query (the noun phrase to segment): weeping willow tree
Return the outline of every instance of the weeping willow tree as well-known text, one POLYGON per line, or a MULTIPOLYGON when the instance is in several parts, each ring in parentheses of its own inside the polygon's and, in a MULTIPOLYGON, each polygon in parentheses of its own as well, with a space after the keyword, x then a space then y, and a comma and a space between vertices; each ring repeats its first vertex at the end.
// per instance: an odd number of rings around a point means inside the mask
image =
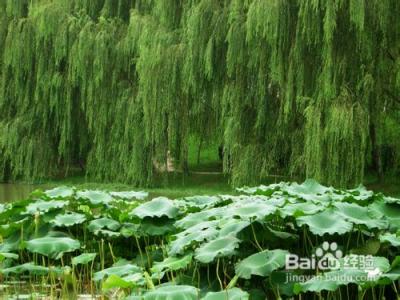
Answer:
POLYGON ((0 3, 0 178, 33 180, 68 174, 71 169, 79 167, 96 180, 127 182, 137 185, 151 185, 156 175, 155 164, 166 164, 169 152, 186 172, 188 168, 189 137, 194 137, 201 145, 203 141, 212 141, 224 147, 224 172, 229 174, 233 185, 256 184, 271 173, 315 178, 325 183, 346 186, 360 183, 367 169, 371 169, 381 176, 386 172, 396 172, 400 162, 399 125, 400 85, 400 4, 395 0, 310 0, 306 1, 270 0, 5 0, 0 3))

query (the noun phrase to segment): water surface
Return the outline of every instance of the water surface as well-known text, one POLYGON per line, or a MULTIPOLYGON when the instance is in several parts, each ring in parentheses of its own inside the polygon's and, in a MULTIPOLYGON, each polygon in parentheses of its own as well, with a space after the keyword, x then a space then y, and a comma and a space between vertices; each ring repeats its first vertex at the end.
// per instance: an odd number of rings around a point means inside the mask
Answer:
POLYGON ((38 188, 43 188, 43 186, 37 185, 26 184, 14 183, 0 183, 0 203, 9 202, 19 200, 21 200, 27 197, 33 191, 38 188))

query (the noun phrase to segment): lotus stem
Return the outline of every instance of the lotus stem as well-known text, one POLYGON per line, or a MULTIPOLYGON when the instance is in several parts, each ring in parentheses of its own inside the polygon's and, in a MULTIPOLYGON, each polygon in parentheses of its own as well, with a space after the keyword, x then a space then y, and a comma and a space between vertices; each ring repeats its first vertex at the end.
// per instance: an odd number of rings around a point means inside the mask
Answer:
POLYGON ((146 283, 149 289, 154 290, 155 288, 154 284, 152 280, 152 279, 148 273, 148 272, 145 271, 144 274, 144 278, 145 276, 146 283))
POLYGON ((220 285, 221 290, 223 290, 223 285, 221 279, 219 275, 219 265, 220 259, 217 259, 216 272, 216 274, 218 281, 220 285))
POLYGON ((239 278, 238 274, 237 276, 236 274, 229 283, 226 288, 226 289, 230 289, 234 287, 236 286, 234 285, 236 285, 239 278))

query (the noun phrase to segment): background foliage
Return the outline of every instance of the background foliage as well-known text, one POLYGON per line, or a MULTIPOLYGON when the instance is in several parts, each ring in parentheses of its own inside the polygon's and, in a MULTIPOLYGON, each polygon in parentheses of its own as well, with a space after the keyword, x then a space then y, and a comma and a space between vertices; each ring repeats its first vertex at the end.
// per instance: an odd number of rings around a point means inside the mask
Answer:
POLYGON ((33 180, 57 175, 55 170, 62 170, 67 174, 72 167, 81 165, 90 177, 100 180, 127 182, 139 185, 150 185, 155 177, 153 164, 166 162, 168 150, 186 171, 190 138, 224 145, 224 171, 229 174, 233 185, 256 183, 266 174, 277 173, 313 177, 325 183, 346 186, 360 182, 369 167, 381 176, 388 172, 396 172, 400 157, 399 99, 400 83, 400 3, 396 0, 295 0, 17 0, 1 0, 0 8, 0 178, 33 180))

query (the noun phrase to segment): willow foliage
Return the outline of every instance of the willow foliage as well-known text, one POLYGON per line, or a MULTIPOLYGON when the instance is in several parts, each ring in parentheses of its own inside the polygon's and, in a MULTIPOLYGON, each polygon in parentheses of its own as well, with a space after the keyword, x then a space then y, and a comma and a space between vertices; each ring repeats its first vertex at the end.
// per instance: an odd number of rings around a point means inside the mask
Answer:
POLYGON ((360 183, 367 167, 373 167, 379 173, 396 170, 400 158, 399 131, 400 53, 399 22, 400 4, 395 0, 331 0, 327 1, 253 0, 26 0, 17 1, 5 0, 0 2, 0 177, 4 179, 39 179, 64 174, 77 165, 84 167, 88 175, 98 180, 121 181, 141 185, 151 184, 155 176, 154 164, 166 164, 168 150, 183 168, 187 168, 189 137, 217 142, 224 146, 224 171, 231 175, 233 185, 256 183, 270 173, 291 174, 315 178, 326 183, 346 186, 360 183))

